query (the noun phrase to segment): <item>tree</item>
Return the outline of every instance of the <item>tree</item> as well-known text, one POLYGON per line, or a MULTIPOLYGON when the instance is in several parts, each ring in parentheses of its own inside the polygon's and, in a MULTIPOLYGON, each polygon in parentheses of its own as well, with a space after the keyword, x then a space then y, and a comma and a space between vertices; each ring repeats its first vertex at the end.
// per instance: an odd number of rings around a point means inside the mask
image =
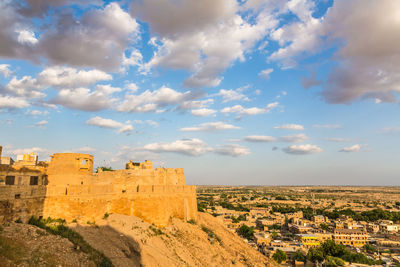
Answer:
POLYGON ((300 251, 296 251, 293 256, 293 260, 302 262, 306 263, 307 259, 306 255, 305 255, 301 252, 300 251))
POLYGON ((324 255, 322 251, 323 250, 312 248, 308 251, 307 258, 308 259, 313 262, 322 262, 324 259, 324 255))
POLYGON ((253 227, 249 227, 245 225, 242 225, 238 230, 238 234, 243 237, 249 240, 252 240, 254 237, 254 229, 253 227))
POLYGON ((329 226, 326 224, 322 223, 321 225, 320 223, 320 227, 322 230, 329 231, 329 226))
POLYGON ((286 253, 283 251, 278 249, 273 255, 273 259, 278 263, 280 264, 284 261, 286 261, 287 257, 286 253))
POLYGON ((345 263, 342 259, 337 257, 327 256, 325 263, 325 266, 328 267, 344 266, 345 264, 345 263))

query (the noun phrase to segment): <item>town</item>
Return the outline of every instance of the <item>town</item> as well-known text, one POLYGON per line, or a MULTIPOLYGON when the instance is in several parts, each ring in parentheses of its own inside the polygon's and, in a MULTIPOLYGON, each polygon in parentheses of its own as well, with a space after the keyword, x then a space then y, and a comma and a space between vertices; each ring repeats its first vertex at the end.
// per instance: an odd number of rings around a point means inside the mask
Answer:
POLYGON ((198 211, 209 213, 222 221, 227 228, 236 233, 246 242, 263 254, 279 263, 289 265, 296 264, 318 264, 322 263, 326 266, 341 266, 353 264, 359 265, 375 265, 400 266, 400 196, 400 187, 344 187, 334 186, 268 187, 198 186, 198 211))

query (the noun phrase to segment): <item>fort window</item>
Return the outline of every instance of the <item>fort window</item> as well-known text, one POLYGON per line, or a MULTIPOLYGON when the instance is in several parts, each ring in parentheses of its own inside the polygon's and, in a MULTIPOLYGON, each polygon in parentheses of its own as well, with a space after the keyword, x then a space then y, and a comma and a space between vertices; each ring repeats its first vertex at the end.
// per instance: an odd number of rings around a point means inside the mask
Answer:
POLYGON ((30 185, 38 185, 38 176, 31 176, 30 179, 30 185))
POLYGON ((20 199, 21 198, 21 194, 15 194, 15 199, 20 199))
POLYGON ((87 160, 82 160, 82 165, 86 165, 87 164, 87 160))
POLYGON ((14 185, 15 183, 15 176, 6 176, 6 183, 4 184, 9 185, 14 185))

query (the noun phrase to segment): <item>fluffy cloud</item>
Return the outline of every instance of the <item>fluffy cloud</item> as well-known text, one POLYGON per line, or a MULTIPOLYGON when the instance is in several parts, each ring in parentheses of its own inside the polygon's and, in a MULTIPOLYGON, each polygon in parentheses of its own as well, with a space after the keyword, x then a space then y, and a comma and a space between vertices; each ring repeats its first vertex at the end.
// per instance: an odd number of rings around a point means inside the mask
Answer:
POLYGON ((317 53, 324 49, 339 45, 338 49, 333 58, 336 62, 336 66, 331 72, 325 82, 317 81, 315 71, 311 71, 310 77, 303 79, 302 84, 306 89, 316 85, 323 85, 322 97, 329 103, 348 103, 360 98, 369 98, 376 99, 381 102, 397 102, 400 82, 400 76, 398 72, 398 66, 400 62, 400 47, 396 44, 400 42, 399 34, 393 34, 400 31, 400 23, 398 19, 400 6, 400 2, 391 0, 371 1, 356 0, 351 2, 344 0, 335 0, 322 19, 312 17, 315 7, 312 0, 299 1, 294 0, 287 2, 286 7, 300 19, 296 22, 285 24, 273 31, 271 38, 277 41, 281 47, 269 56, 269 60, 276 61, 284 68, 295 67, 297 59, 302 58, 306 55, 317 53), (368 36, 375 36, 375 38, 368 38, 368 36))
POLYGON ((5 78, 9 77, 12 73, 12 71, 10 69, 10 65, 6 64, 0 64, 0 74, 2 74, 5 78))
POLYGON ((277 126, 273 127, 276 129, 293 130, 304 130, 304 126, 296 124, 284 124, 286 125, 277 126))
POLYGON ((240 89, 234 90, 230 89, 230 90, 221 89, 218 94, 215 95, 217 96, 221 96, 222 98, 222 103, 224 103, 232 101, 241 101, 239 100, 245 101, 249 101, 249 98, 242 93, 243 88, 238 88, 240 89))
POLYGON ((208 104, 212 103, 212 100, 205 100, 197 101, 192 99, 199 97, 200 96, 195 93, 188 91, 182 93, 166 87, 161 87, 160 89, 152 91, 147 90, 137 95, 129 93, 126 94, 124 100, 120 104, 117 109, 118 111, 123 112, 135 112, 139 113, 150 112, 162 112, 164 107, 172 105, 176 105, 178 109, 184 109, 201 108, 208 104))
POLYGON ((230 145, 220 146, 215 149, 215 153, 222 155, 226 155, 236 157, 250 154, 251 153, 249 149, 245 147, 236 144, 232 144, 230 145))
POLYGON ((115 121, 111 119, 107 119, 98 116, 91 118, 85 122, 88 125, 95 126, 99 127, 104 128, 118 129, 117 133, 129 133, 133 131, 134 127, 129 123, 122 123, 115 121))
POLYGON ((74 3, 83 5, 77 1, 62 0, 52 1, 28 1, 22 5, 19 1, 4 1, 0 3, 0 22, 3 26, 0 30, 0 56, 11 58, 18 58, 29 59, 36 63, 40 62, 41 58, 52 64, 82 67, 94 67, 105 70, 118 70, 123 63, 125 52, 137 37, 139 26, 135 20, 116 3, 111 3, 101 8, 101 1, 85 1, 84 6, 97 2, 100 6, 90 9, 77 19, 70 9, 64 8, 62 12, 56 12, 46 13, 50 6, 59 6, 74 3), (52 22, 39 30, 37 35, 33 20, 37 18, 43 19, 46 14, 52 22))
POLYGON ((2 89, 5 93, 21 97, 30 99, 31 98, 42 98, 46 96, 43 92, 42 92, 45 88, 41 86, 42 85, 38 83, 36 79, 31 77, 32 76, 24 76, 20 79, 18 79, 14 76, 9 83, 2 89))
POLYGON ((112 79, 111 75, 99 70, 94 69, 92 70, 79 70, 74 68, 57 66, 53 66, 45 69, 39 74, 37 79, 39 84, 43 86, 64 88, 68 88, 83 87, 92 85, 100 81, 107 81, 112 79))
POLYGON ((307 140, 308 138, 309 137, 304 134, 295 134, 297 135, 292 135, 279 137, 279 141, 284 142, 303 142, 307 140))
POLYGON ((296 155, 302 155, 318 153, 323 151, 321 148, 315 145, 307 144, 303 145, 292 145, 282 149, 285 153, 296 155))
POLYGON ((274 71, 273 70, 272 68, 267 68, 269 69, 266 69, 260 72, 259 75, 261 77, 265 79, 269 79, 270 78, 270 74, 274 71))
POLYGON ((247 136, 243 139, 250 142, 274 142, 278 140, 274 137, 270 136, 258 136, 255 135, 251 136, 247 136))
POLYGON ((221 111, 223 113, 234 113, 239 115, 240 118, 240 116, 249 115, 257 115, 270 112, 273 108, 277 107, 279 104, 278 102, 274 102, 267 105, 266 107, 262 108, 255 107, 249 108, 244 108, 243 106, 239 105, 237 105, 230 107, 223 108, 221 111))
POLYGON ((212 151, 212 148, 208 147, 202 140, 194 138, 195 139, 184 139, 175 141, 171 143, 154 143, 145 145, 144 148, 146 150, 155 152, 160 153, 164 153, 166 152, 182 154, 192 156, 199 156, 207 152, 212 151))
POLYGON ((46 125, 48 125, 48 121, 44 120, 38 122, 32 125, 35 127, 41 128, 45 128, 46 125))
POLYGON ((60 90, 57 96, 51 100, 51 103, 61 105, 71 109, 74 109, 86 111, 97 111, 109 108, 117 100, 114 98, 112 98, 108 92, 93 90, 86 88, 76 88, 72 89, 64 89, 60 90))
POLYGON ((209 123, 205 123, 198 125, 200 126, 193 127, 181 128, 180 131, 187 132, 202 131, 211 132, 211 131, 224 130, 239 129, 241 128, 230 124, 228 124, 221 122, 207 122, 209 123))
POLYGON ((346 153, 353 152, 358 152, 362 149, 362 145, 357 144, 349 147, 345 147, 338 152, 348 152, 346 153))
POLYGON ((41 53, 53 63, 58 64, 67 64, 72 66, 85 67, 94 67, 105 70, 118 70, 123 60, 123 54, 132 40, 138 32, 139 26, 137 22, 126 12, 122 10, 116 2, 108 4, 104 9, 93 9, 83 14, 82 18, 78 22, 69 14, 57 18, 53 27, 43 33, 38 44, 41 53))
POLYGON ((203 108, 199 109, 191 110, 191 114, 195 116, 202 117, 210 116, 215 114, 218 111, 211 109, 206 108, 203 108))
POLYGON ((246 17, 238 14, 240 9, 236 0, 207 0, 200 3, 195 0, 182 1, 178 3, 174 1, 164 1, 146 0, 132 4, 131 12, 141 20, 149 23, 151 31, 159 34, 160 38, 153 41, 157 49, 153 57, 146 65, 147 69, 160 66, 188 70, 192 72, 191 76, 184 81, 184 85, 188 87, 209 87, 216 86, 223 80, 219 75, 236 60, 245 61, 245 53, 251 50, 268 32, 278 22, 267 12, 248 12, 246 17))
POLYGON ((0 95, 0 110, 3 109, 17 109, 27 107, 31 105, 24 99, 19 97, 4 96, 0 95))

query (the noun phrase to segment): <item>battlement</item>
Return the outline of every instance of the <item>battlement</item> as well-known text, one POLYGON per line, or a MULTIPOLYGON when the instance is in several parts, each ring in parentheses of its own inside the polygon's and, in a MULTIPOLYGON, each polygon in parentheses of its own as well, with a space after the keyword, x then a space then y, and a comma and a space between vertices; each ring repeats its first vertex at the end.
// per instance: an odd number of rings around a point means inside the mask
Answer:
POLYGON ((33 154, 28 154, 14 164, 0 165, 0 222, 19 219, 26 220, 33 215, 38 216, 63 218, 67 220, 94 220, 102 218, 105 213, 115 213, 127 215, 133 215, 160 226, 168 225, 170 217, 177 217, 186 220, 195 219, 197 215, 196 187, 185 185, 184 169, 160 168, 154 169, 151 160, 139 163, 128 161, 125 169, 112 171, 103 171, 93 174, 94 159, 92 155, 76 153, 57 153, 51 156, 50 162, 37 162, 37 156, 33 154))

